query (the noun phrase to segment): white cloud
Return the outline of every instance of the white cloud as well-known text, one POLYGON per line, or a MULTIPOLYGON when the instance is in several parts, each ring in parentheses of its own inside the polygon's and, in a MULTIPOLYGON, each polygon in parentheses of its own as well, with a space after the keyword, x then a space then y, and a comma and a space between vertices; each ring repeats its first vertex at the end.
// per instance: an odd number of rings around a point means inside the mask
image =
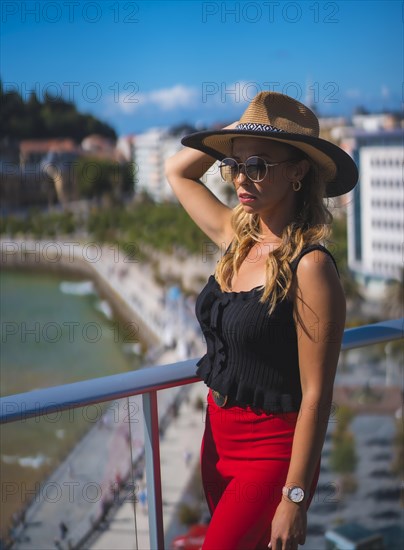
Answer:
POLYGON ((219 82, 204 82, 198 87, 194 87, 177 84, 171 87, 152 90, 148 92, 143 92, 135 87, 135 83, 130 83, 131 85, 121 89, 119 94, 115 93, 107 98, 107 106, 111 115, 117 112, 131 114, 145 108, 151 108, 157 112, 167 112, 187 108, 201 107, 205 110, 210 109, 231 109, 240 104, 243 109, 256 94, 267 89, 267 83, 243 80, 231 83, 219 82))
POLYGON ((196 104, 197 92, 194 88, 188 87, 179 84, 170 88, 166 88, 150 92, 149 94, 145 94, 146 103, 152 104, 159 107, 163 110, 168 111, 175 109, 178 107, 191 107, 196 104))
POLYGON ((108 104, 111 110, 130 114, 145 107, 151 107, 161 111, 171 111, 180 108, 197 106, 198 100, 198 93, 196 89, 192 87, 188 87, 181 84, 178 84, 169 88, 165 88, 149 91, 151 92, 143 92, 132 89, 131 92, 122 92, 117 96, 110 96, 108 99, 108 104))

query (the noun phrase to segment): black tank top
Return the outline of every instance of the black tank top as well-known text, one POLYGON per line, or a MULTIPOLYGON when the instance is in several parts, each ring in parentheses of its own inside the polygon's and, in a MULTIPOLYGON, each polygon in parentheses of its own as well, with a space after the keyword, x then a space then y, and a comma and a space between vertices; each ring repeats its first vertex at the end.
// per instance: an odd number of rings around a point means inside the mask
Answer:
MULTIPOLYGON (((299 410, 302 397, 298 357, 297 335, 293 315, 293 302, 287 298, 278 302, 273 312, 268 315, 268 303, 259 302, 263 292, 263 287, 257 287, 248 291, 232 292, 223 292, 212 274, 196 301, 196 315, 207 343, 207 352, 197 364, 197 374, 208 386, 224 395, 228 395, 230 400, 241 406, 249 405, 267 412, 291 412, 299 410)), ((303 250, 291 264, 291 270, 295 272, 300 259, 311 250, 320 250, 328 254, 337 268, 334 258, 327 249, 320 245, 311 245, 303 250)))

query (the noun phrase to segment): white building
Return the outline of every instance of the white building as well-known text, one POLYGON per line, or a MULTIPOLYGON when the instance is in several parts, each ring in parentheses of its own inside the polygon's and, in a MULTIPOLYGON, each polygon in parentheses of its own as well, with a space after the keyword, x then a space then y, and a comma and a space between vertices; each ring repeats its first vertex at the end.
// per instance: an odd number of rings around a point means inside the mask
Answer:
POLYGON ((161 129, 155 128, 136 136, 134 153, 135 171, 135 189, 136 193, 147 192, 155 201, 160 202, 167 198, 171 193, 167 188, 167 184, 164 174, 164 164, 166 152, 168 146, 167 142, 169 138, 166 131, 161 129))
POLYGON ((404 152, 402 147, 392 146, 390 147, 362 147, 360 154, 362 221, 363 247, 361 271, 366 274, 374 274, 386 279, 400 278, 400 270, 403 266, 403 219, 404 215, 403 176, 402 170, 404 158, 404 152))
POLYGON ((360 175, 359 183, 349 196, 348 203, 348 264, 359 280, 369 288, 373 286, 373 290, 382 289, 385 282, 391 279, 400 279, 403 266, 404 206, 404 192, 403 171, 404 153, 402 145, 403 134, 401 129, 368 132, 351 128, 346 138, 342 137, 341 147, 349 151, 357 163, 360 175))
MULTIPOLYGON (((154 128, 136 136, 135 141, 134 153, 135 171, 135 189, 136 193, 147 192, 156 202, 171 201, 177 200, 165 176, 164 164, 166 160, 177 152, 182 149, 181 140, 182 136, 173 136, 167 130, 154 128)), ((219 174, 218 163, 209 168, 201 180, 218 198, 227 204, 229 203, 229 188, 228 184, 223 183, 219 174)))

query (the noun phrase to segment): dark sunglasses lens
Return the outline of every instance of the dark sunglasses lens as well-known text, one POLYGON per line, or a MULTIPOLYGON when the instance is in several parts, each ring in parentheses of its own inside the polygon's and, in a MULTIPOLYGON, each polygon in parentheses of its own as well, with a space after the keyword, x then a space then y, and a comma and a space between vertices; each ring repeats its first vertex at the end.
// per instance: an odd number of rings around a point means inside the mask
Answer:
POLYGON ((238 176, 238 163, 234 159, 230 158, 226 158, 221 161, 220 168, 221 178, 222 176, 223 180, 229 183, 233 183, 234 179, 238 176))
POLYGON ((267 169, 265 161, 259 157, 250 157, 246 162, 246 172, 248 177, 253 181, 257 182, 261 181, 265 178, 267 169))

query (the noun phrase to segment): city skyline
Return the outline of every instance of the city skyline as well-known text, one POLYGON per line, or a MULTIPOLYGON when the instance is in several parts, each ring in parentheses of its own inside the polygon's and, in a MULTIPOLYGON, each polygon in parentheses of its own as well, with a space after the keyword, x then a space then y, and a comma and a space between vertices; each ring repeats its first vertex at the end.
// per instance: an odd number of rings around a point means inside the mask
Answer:
POLYGON ((393 1, 290 2, 286 1, 266 2, 88 2, 83 0, 59 2, 2 2, 1 77, 5 91, 16 89, 25 100, 33 89, 40 98, 45 92, 74 102, 80 111, 93 114, 113 127, 119 135, 142 132, 153 127, 167 127, 187 123, 200 127, 236 120, 256 92, 271 90, 285 93, 312 105, 320 116, 350 116, 359 105, 373 112, 384 110, 401 110, 403 78, 402 46, 403 24, 402 3, 393 1))

